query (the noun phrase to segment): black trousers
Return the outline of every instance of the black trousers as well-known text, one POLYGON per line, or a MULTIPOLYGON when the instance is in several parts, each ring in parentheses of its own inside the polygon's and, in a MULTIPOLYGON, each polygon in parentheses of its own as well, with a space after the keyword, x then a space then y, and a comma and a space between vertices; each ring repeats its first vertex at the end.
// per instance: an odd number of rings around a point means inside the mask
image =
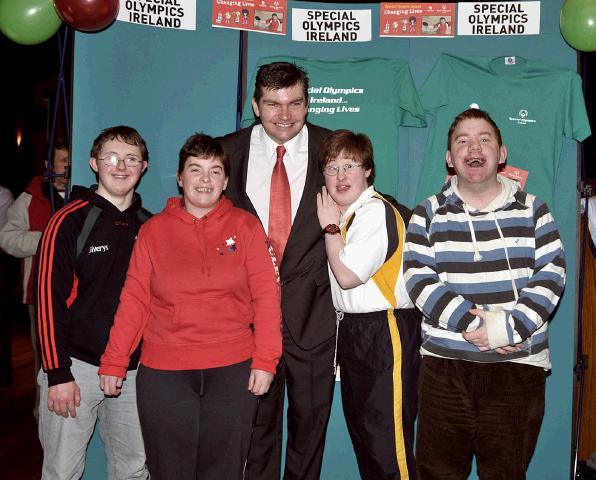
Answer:
POLYGON ((251 360, 225 367, 200 370, 172 371, 156 370, 140 365, 137 376, 137 400, 140 420, 145 446, 148 467, 152 480, 227 480, 242 479, 250 443, 251 433, 259 398, 247 391, 251 360))
POLYGON ((523 480, 535 447, 543 416, 545 400, 545 371, 539 367, 509 362, 495 363, 479 363, 425 356, 422 361, 419 391, 419 412, 416 449, 419 480, 466 480, 471 470, 472 459, 475 454, 479 478, 483 480, 523 480))
POLYGON ((414 440, 415 422, 417 410, 417 392, 420 357, 419 351, 420 343, 421 314, 415 309, 396 309, 396 310, 357 314, 345 314, 339 326, 338 343, 338 356, 341 372, 342 403, 348 429, 356 456, 362 480, 384 480, 415 479, 414 440))
POLYGON ((247 480, 275 480, 280 478, 283 430, 284 397, 286 385, 288 397, 286 458, 283 478, 287 480, 310 479, 319 479, 321 470, 326 431, 329 419, 334 387, 333 361, 335 345, 335 337, 330 338, 311 350, 302 350, 293 340, 285 325, 283 331, 283 355, 277 370, 276 376, 269 392, 260 400, 247 467, 247 480))

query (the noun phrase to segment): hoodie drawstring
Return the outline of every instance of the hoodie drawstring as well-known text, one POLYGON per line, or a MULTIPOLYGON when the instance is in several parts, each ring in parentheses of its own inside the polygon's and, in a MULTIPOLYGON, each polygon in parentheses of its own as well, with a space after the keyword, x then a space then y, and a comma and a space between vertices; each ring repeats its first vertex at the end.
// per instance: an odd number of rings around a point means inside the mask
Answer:
POLYGON ((469 227, 471 234, 474 251, 474 262, 482 261, 482 256, 479 249, 472 220, 467 206, 464 202, 463 207, 469 227))
POLYGON ((517 303, 519 296, 514 277, 509 258, 507 245, 498 222, 496 213, 493 211, 489 213, 491 213, 498 232, 503 244, 503 248, 505 252, 505 256, 507 264, 515 300, 517 303))
MULTIPOLYGON (((515 300, 517 303, 519 296, 515 282, 515 280, 508 253, 507 243, 498 222, 497 216, 495 211, 490 211, 489 213, 492 217, 502 242, 511 282, 515 300)), ((482 260, 482 256, 479 249, 471 216, 467 206, 464 202, 463 207, 467 220, 471 234, 474 251, 474 261, 477 262, 482 260)))
POLYGON ((339 369, 339 365, 337 363, 338 338, 339 326, 344 317, 344 312, 342 312, 338 310, 336 310, 336 326, 335 345, 333 365, 334 370, 334 375, 337 379, 339 369))

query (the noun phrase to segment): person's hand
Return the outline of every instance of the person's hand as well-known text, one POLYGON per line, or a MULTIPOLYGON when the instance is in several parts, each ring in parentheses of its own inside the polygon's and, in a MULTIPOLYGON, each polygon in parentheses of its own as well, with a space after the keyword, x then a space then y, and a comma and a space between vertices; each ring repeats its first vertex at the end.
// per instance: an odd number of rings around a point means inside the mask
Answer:
MULTIPOLYGON (((475 330, 470 332, 462 332, 463 338, 467 341, 478 347, 480 351, 488 351, 490 348, 486 324, 486 316, 484 311, 479 309, 472 309, 468 311, 473 315, 480 317, 482 320, 481 326, 475 330)), ((516 352, 521 349, 521 343, 513 345, 508 345, 496 348, 493 351, 500 354, 507 354, 516 352)))
POLYGON ((518 343, 518 344, 511 345, 507 345, 502 347, 495 348, 493 351, 500 354, 506 354, 513 353, 517 352, 521 350, 522 343, 518 343))
POLYGON ((329 194, 325 186, 323 186, 321 193, 317 193, 317 214, 321 228, 325 228, 328 224, 339 224, 340 211, 338 206, 329 194))
POLYGON ((115 376, 109 375, 100 375, 100 387, 104 394, 108 396, 115 396, 120 395, 123 383, 123 378, 115 376))
POLYGON ((262 370, 256 369, 251 369, 248 385, 248 390, 255 395, 262 395, 268 392, 270 386, 273 380, 274 376, 273 374, 262 370))
POLYGON ((478 317, 482 320, 480 326, 475 330, 468 332, 462 332, 463 338, 470 343, 476 346, 481 351, 486 351, 490 349, 489 347, 485 312, 480 309, 472 309, 468 311, 473 315, 478 317))
POLYGON ((71 417, 76 418, 76 407, 79 407, 81 399, 80 390, 76 382, 72 381, 71 382, 50 386, 48 390, 48 410, 66 418, 71 417))

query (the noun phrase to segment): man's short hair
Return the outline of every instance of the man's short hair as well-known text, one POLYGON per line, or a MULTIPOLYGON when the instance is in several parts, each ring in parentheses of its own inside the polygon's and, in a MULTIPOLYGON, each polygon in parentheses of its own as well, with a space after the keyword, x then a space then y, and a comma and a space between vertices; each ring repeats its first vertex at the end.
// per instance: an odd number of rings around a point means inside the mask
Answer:
POLYGON ((293 63, 285 62, 275 62, 263 65, 258 69, 255 82, 255 88, 253 98, 257 102, 262 98, 264 89, 277 90, 292 87, 301 83, 303 87, 303 94, 306 101, 308 98, 309 81, 307 72, 302 68, 293 63))
POLYGON ((212 158, 219 159, 222 163, 226 177, 229 177, 230 173, 230 162, 221 145, 210 136, 202 133, 195 133, 188 138, 182 147, 179 153, 179 160, 178 173, 180 174, 184 169, 186 162, 189 157, 206 158, 212 158))
MULTIPOLYGON (((53 151, 51 153, 52 161, 55 154, 55 150, 60 150, 70 151, 68 140, 63 136, 55 136, 53 143, 53 151)), ((47 158, 49 152, 50 146, 50 141, 47 141, 44 146, 44 150, 43 151, 46 161, 50 159, 47 158)))
POLYGON ((487 121, 493 128, 495 132, 499 147, 502 146, 502 138, 500 130, 498 126, 486 111, 474 108, 469 108, 456 116, 448 130, 447 150, 450 150, 453 133, 459 124, 463 121, 469 119, 481 119, 487 121))
MULTIPOLYGON (((56 150, 64 150, 69 151, 70 149, 68 140, 63 136, 56 136, 54 140, 53 148, 56 150)), ((49 141, 48 143, 48 149, 49 147, 49 141)))
POLYGON ((375 175, 375 169, 373 148, 371 140, 366 134, 360 133, 355 133, 349 130, 341 129, 333 132, 326 138, 321 147, 319 155, 319 165, 322 172, 327 164, 341 155, 348 157, 352 157, 356 162, 361 163, 363 169, 372 171, 366 181, 369 186, 373 184, 375 175))
POLYGON ((90 156, 94 158, 98 158, 105 143, 112 140, 119 140, 128 144, 139 147, 141 154, 142 160, 148 162, 149 158, 148 150, 145 141, 135 128, 127 126, 121 125, 119 126, 110 127, 101 131, 94 141, 91 149, 90 156))

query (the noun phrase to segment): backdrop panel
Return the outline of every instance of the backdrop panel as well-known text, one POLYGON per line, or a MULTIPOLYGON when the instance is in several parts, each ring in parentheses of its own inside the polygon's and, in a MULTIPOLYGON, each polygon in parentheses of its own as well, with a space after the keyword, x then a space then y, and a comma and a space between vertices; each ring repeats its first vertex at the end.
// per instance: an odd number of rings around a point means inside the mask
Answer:
MULTIPOLYGON (((73 183, 88 184, 94 180, 87 163, 90 143, 101 128, 117 124, 128 124, 137 128, 148 142, 151 158, 149 168, 139 189, 148 208, 155 212, 163 208, 166 197, 176 192, 174 179, 178 150, 187 136, 198 130, 217 136, 235 129, 238 52, 238 31, 210 28, 211 8, 209 2, 197 2, 197 31, 181 31, 151 28, 117 22, 100 34, 76 34, 75 49, 73 129, 73 183)), ((250 80, 260 59, 274 55, 339 61, 349 58, 383 58, 408 61, 415 86, 420 88, 441 54, 494 56, 515 55, 537 59, 571 69, 576 69, 576 52, 567 46, 558 30, 559 12, 563 0, 541 1, 541 34, 534 36, 456 37, 452 39, 400 38, 378 38, 379 6, 371 4, 339 4, 308 2, 289 2, 289 17, 293 8, 350 9, 371 9, 373 41, 361 43, 312 43, 291 41, 291 26, 286 36, 249 33, 247 55, 248 96, 253 95, 250 80)), ((577 199, 576 188, 577 175, 575 143, 565 139, 555 188, 554 213, 565 244, 568 266, 568 284, 551 328, 551 350, 553 370, 547 381, 546 412, 537 448, 528 475, 530 479, 568 479, 571 453, 576 274, 577 199)), ((412 208, 419 199, 416 195, 429 128, 407 128, 394 125, 394 134, 399 143, 393 161, 386 158, 387 167, 377 175, 384 189, 412 208)), ((337 387, 327 440, 322 479, 359 479, 344 421, 337 387)), ((98 440, 93 439, 85 478, 105 479, 105 463, 98 440)), ((310 122, 325 124, 324 117, 310 114, 310 122)), ((371 123, 368 134, 381 127, 371 123)))

